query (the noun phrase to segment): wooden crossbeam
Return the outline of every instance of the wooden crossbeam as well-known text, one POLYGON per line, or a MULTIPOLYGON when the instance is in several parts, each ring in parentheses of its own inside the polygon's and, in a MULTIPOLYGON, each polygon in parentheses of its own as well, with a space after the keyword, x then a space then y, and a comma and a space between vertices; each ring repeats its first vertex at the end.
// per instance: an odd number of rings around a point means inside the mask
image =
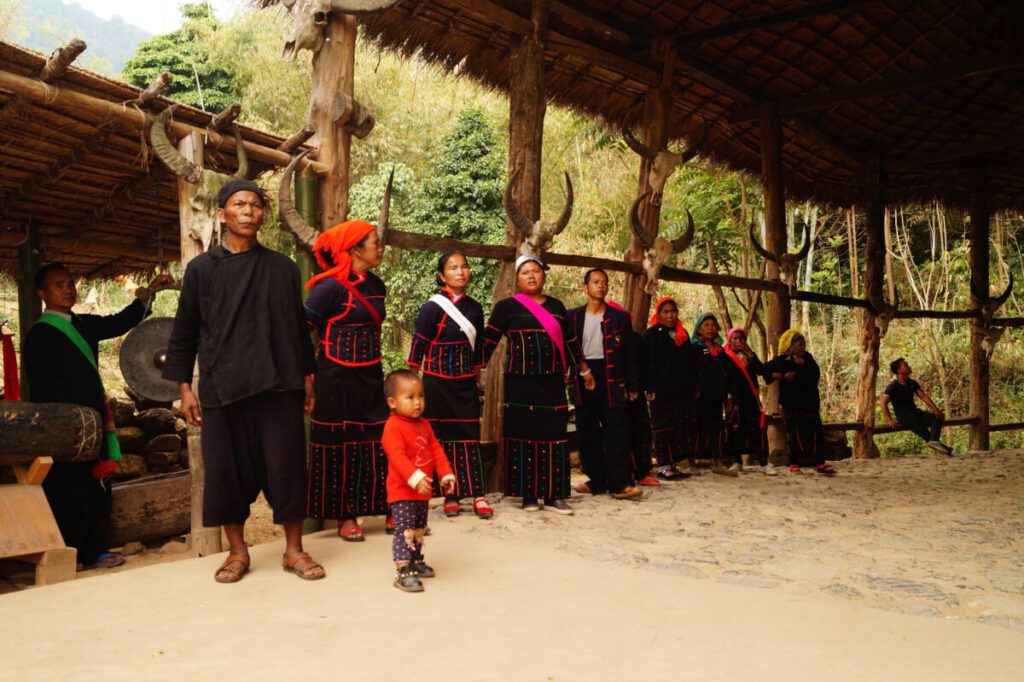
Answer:
POLYGON ((1017 133, 999 136, 983 142, 976 142, 949 148, 926 154, 900 159, 893 159, 888 166, 891 170, 906 170, 952 161, 969 157, 998 152, 1010 147, 1024 145, 1024 135, 1017 133))
MULTIPOLYGON (((40 233, 40 243, 42 248, 72 253, 102 254, 147 262, 154 261, 157 255, 151 238, 99 239, 92 237, 72 237, 40 233)), ((9 231, 0 231, 0 246, 14 246, 25 241, 25 235, 9 231)), ((167 245, 164 250, 164 254, 167 259, 175 259, 179 257, 177 245, 167 245)))
MULTIPOLYGON (((921 71, 880 78, 862 83, 836 88, 826 92, 790 97, 772 102, 782 117, 787 118, 797 113, 824 108, 843 102, 883 96, 902 91, 927 87, 933 85, 1024 66, 1024 60, 1019 56, 1006 57, 998 55, 962 60, 921 71)), ((737 109, 728 117, 735 122, 758 120, 763 109, 770 102, 761 102, 737 109)))
POLYGON ((106 203, 81 215, 74 223, 75 227, 69 230, 69 234, 84 235, 99 222, 113 215, 115 211, 134 199, 136 195, 145 190, 149 190, 155 182, 159 181, 165 177, 165 173, 160 170, 155 170, 152 175, 135 176, 126 181, 112 191, 106 203))
POLYGON ((236 120, 241 111, 241 103, 235 102, 221 112, 214 116, 209 125, 210 130, 222 131, 236 120))
POLYGON ((673 37, 677 45, 683 46, 696 44, 728 36, 755 31, 784 23, 791 23, 818 16, 832 14, 864 5, 877 3, 879 0, 829 0, 829 1, 780 11, 751 18, 738 20, 703 29, 679 32, 673 37))
POLYGON ((111 127, 99 129, 93 136, 87 139, 73 149, 69 154, 59 157, 41 173, 26 180, 18 187, 7 194, 0 203, 0 218, 6 215, 15 204, 30 199, 33 192, 42 187, 57 181, 63 176, 65 172, 77 164, 84 158, 101 150, 112 133, 111 127))
POLYGON ((288 154, 292 154, 315 134, 315 129, 309 124, 307 124, 301 129, 278 145, 278 149, 288 154))
POLYGON ((51 83, 59 78, 65 73, 72 63, 87 47, 86 43, 79 39, 73 39, 67 44, 54 51, 47 60, 38 74, 38 79, 46 83, 51 83))

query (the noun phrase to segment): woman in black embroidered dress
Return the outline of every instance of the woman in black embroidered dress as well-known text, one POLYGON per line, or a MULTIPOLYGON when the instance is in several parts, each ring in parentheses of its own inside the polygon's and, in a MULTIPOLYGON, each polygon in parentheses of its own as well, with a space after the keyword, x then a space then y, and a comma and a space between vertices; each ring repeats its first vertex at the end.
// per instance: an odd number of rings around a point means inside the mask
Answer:
POLYGON ((437 278, 442 286, 440 293, 422 306, 417 317, 408 363, 413 370, 422 370, 426 405, 423 416, 430 424, 456 474, 456 492, 445 497, 444 511, 447 516, 457 516, 460 511, 459 499, 472 498, 474 511, 481 519, 493 517, 493 510, 484 497, 483 471, 480 448, 480 407, 477 377, 483 353, 483 311, 481 305, 465 293, 471 274, 466 258, 461 252, 450 252, 439 257, 437 278), (459 321, 446 311, 437 296, 444 297, 473 329, 471 335, 463 330, 459 321))
POLYGON ((558 513, 573 514, 572 509, 564 499, 570 496, 567 427, 568 409, 565 378, 568 368, 577 367, 584 378, 586 390, 594 390, 593 378, 582 359, 575 333, 568 321, 567 312, 561 301, 543 294, 544 276, 543 264, 535 256, 523 255, 516 260, 516 282, 521 296, 504 299, 495 304, 484 332, 484 361, 488 360, 503 336, 508 339, 503 406, 504 425, 505 495, 522 498, 524 511, 540 510, 538 499, 543 498, 546 505, 558 513), (553 318, 560 331, 562 349, 535 313, 530 310, 531 305, 543 310, 542 317, 553 318))
POLYGON ((387 462, 380 440, 389 412, 384 398, 380 328, 386 314, 384 301, 386 288, 382 280, 369 270, 381 263, 383 251, 374 226, 362 221, 349 221, 320 234, 313 251, 324 272, 312 278, 307 286, 313 286, 305 306, 308 321, 317 331, 316 407, 311 418, 308 515, 316 519, 340 519, 339 535, 346 541, 364 540, 356 519, 360 516, 387 515, 386 495, 387 462))

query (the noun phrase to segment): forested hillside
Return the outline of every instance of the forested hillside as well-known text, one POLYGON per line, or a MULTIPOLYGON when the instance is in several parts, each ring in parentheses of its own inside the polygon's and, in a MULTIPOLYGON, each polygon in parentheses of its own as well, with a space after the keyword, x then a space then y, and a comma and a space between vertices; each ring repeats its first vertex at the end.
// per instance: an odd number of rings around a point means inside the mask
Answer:
POLYGON ((90 46, 78 61, 79 65, 106 75, 116 76, 141 42, 150 37, 147 32, 116 17, 109 20, 101 18, 75 4, 66 4, 61 0, 0 0, 0 38, 48 54, 59 45, 73 38, 80 38, 90 46))

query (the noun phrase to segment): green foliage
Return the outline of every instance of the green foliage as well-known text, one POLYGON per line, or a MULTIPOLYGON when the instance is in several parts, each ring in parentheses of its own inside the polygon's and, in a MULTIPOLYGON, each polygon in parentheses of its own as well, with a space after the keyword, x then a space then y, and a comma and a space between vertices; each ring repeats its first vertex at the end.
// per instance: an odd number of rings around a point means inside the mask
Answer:
MULTIPOLYGON (((504 237, 504 215, 502 206, 504 151, 499 144, 492 124, 480 108, 468 108, 461 113, 450 133, 443 138, 441 151, 431 161, 431 168, 424 179, 419 180, 408 166, 396 163, 390 225, 398 229, 471 241, 501 243, 504 237)), ((438 253, 388 249, 380 274, 388 284, 388 336, 391 350, 401 349, 401 340, 411 333, 419 308, 437 289, 435 276, 438 253)), ((352 217, 376 221, 391 165, 382 165, 352 188, 350 198, 352 217)), ((469 258, 474 274, 468 292, 488 308, 497 271, 491 263, 469 258)))
POLYGON ((186 4, 182 5, 183 22, 179 30, 152 38, 139 45, 135 54, 124 67, 121 78, 136 87, 145 88, 163 72, 170 72, 175 78, 165 94, 171 99, 212 112, 220 112, 239 98, 233 87, 233 74, 211 58, 208 44, 220 29, 220 25, 208 3, 186 4))

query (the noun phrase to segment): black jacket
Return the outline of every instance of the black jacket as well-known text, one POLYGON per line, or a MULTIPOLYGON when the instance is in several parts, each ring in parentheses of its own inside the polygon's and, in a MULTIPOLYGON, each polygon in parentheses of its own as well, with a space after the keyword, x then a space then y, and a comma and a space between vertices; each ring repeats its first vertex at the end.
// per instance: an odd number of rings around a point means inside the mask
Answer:
POLYGON ((301 298, 301 286, 298 268, 289 257, 256 244, 252 250, 235 254, 220 245, 198 256, 188 264, 184 275, 180 299, 162 376, 170 381, 191 383, 197 354, 200 368, 199 399, 204 408, 224 406, 268 390, 303 390, 305 377, 314 373, 315 367, 312 345, 301 298))
POLYGON ((646 365, 644 373, 647 392, 666 398, 694 398, 698 387, 698 381, 694 349, 689 340, 678 346, 670 336, 668 328, 659 323, 645 330, 643 336, 646 365))
MULTIPOLYGON (((638 352, 632 331, 631 319, 629 313, 606 305, 602 322, 603 342, 608 406, 612 408, 625 408, 628 404, 628 392, 639 392, 642 388, 638 352)), ((569 319, 581 346, 586 316, 586 305, 568 311, 569 319)), ((569 396, 574 405, 580 406, 582 402, 580 397, 584 387, 583 379, 576 371, 569 385, 569 396)))
POLYGON ((803 364, 797 364, 792 355, 788 353, 773 359, 765 365, 765 371, 769 376, 773 373, 785 374, 791 371, 795 371, 797 375, 793 381, 779 380, 780 389, 779 402, 785 412, 799 412, 820 413, 820 398, 818 385, 820 378, 820 369, 812 355, 808 352, 802 356, 803 364))

